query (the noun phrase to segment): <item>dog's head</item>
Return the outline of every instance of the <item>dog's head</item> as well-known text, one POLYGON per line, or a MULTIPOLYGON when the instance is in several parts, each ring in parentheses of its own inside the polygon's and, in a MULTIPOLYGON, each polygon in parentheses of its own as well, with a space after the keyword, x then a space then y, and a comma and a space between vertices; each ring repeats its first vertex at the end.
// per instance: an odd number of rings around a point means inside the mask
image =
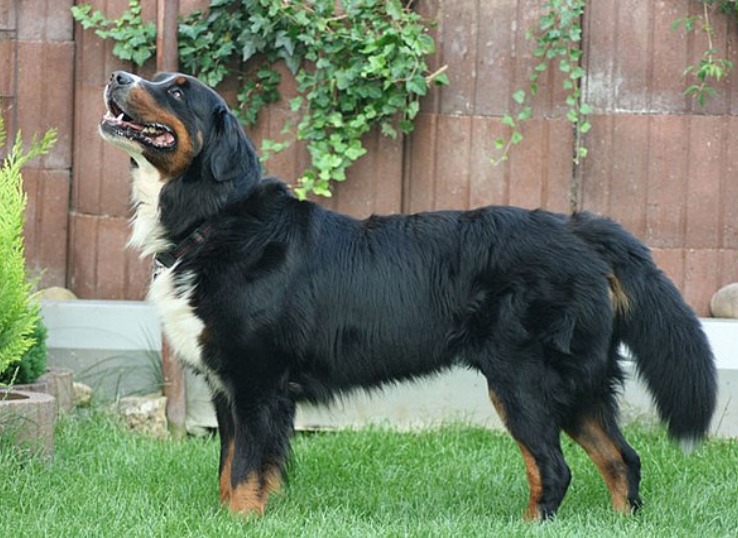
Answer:
POLYGON ((100 124, 100 132, 105 139, 123 149, 138 163, 142 158, 158 171, 162 181, 166 182, 182 177, 186 180, 216 182, 231 182, 237 184, 237 191, 249 186, 261 177, 257 154, 237 120, 224 101, 216 92, 192 77, 176 73, 159 73, 150 81, 123 71, 113 73, 106 87, 104 95, 107 111, 100 124))

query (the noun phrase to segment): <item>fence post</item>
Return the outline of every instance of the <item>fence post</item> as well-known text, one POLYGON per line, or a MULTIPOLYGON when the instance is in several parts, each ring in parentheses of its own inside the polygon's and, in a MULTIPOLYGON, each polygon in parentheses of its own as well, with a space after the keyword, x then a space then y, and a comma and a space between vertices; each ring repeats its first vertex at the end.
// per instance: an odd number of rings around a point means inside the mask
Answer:
MULTIPOLYGON (((162 356, 163 392, 167 399, 166 412, 170 433, 175 438, 183 438, 186 434, 185 420, 186 416, 186 389, 183 369, 180 362, 174 356, 163 338, 162 356)), ((178 71, 178 41, 177 36, 178 26, 179 0, 157 0, 157 43, 156 66, 158 71, 178 71)))

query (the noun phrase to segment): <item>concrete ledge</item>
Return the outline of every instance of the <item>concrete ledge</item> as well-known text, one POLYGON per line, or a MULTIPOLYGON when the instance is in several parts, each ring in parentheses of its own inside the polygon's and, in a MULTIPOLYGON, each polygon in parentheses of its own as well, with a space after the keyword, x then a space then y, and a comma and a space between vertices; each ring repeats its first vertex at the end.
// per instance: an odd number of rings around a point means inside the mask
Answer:
MULTIPOLYGON (((78 379, 113 397, 135 393, 151 392, 161 348, 161 329, 154 307, 144 302, 124 301, 42 301, 42 313, 49 329, 50 366, 71 368, 78 379), (93 381, 99 378, 105 378, 100 384, 93 381)), ((371 424, 385 424, 402 429, 432 426, 451 421, 462 421, 486 427, 501 428, 501 423, 488 399, 486 380, 476 372, 460 369, 454 369, 440 375, 414 382, 397 384, 369 393, 360 391, 338 401, 330 407, 299 406, 296 424, 300 429, 358 427, 371 424)), ((718 410, 711 429, 715 435, 738 436, 738 365, 738 320, 705 318, 701 321, 715 353, 719 374, 718 410)), ((208 389, 200 378, 188 373, 186 377, 187 397, 187 425, 189 432, 216 426, 208 389)), ((650 397, 645 388, 634 375, 632 365, 625 364, 630 375, 625 387, 622 404, 624 419, 656 420, 650 397)))

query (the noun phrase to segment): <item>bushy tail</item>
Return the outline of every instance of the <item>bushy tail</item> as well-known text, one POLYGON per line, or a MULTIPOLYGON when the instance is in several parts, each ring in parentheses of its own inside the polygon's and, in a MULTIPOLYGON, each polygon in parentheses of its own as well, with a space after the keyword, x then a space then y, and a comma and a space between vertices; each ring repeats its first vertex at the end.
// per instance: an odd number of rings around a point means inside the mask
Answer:
POLYGON ((695 314, 683 299, 674 285, 654 263, 646 246, 614 222, 585 213, 574 215, 571 221, 574 233, 589 243, 609 264, 613 272, 611 285, 617 310, 614 338, 626 344, 634 356, 638 373, 645 381, 654 399, 661 418, 668 426, 669 434, 687 449, 691 448, 706 435, 715 408, 717 384, 714 358, 707 339, 695 314))

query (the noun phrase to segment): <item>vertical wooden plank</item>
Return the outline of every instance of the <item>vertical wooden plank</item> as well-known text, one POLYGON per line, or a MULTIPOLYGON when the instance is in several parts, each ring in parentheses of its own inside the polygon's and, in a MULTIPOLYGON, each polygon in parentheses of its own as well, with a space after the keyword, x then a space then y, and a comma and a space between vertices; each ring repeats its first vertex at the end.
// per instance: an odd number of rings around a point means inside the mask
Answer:
POLYGON ((475 80, 477 56, 478 2, 465 0, 444 0, 441 4, 441 35, 440 42, 442 63, 449 65, 448 75, 453 81, 452 85, 440 88, 440 111, 444 114, 468 114, 474 111, 476 84, 475 80))
POLYGON ((548 210, 565 213, 570 213, 572 208, 571 191, 572 180, 574 173, 574 165, 572 156, 574 140, 573 133, 570 122, 565 118, 556 117, 543 119, 547 129, 547 137, 541 142, 543 146, 542 151, 544 158, 541 164, 541 174, 543 178, 542 195, 542 206, 548 210))
POLYGON ((438 133, 437 129, 438 115, 420 113, 417 118, 415 130, 407 139, 405 153, 408 164, 406 171, 406 180, 403 189, 403 211, 413 213, 432 209, 434 205, 433 199, 437 160, 437 143, 438 133))
POLYGON ((504 135, 508 128, 504 126, 499 118, 483 117, 472 117, 471 132, 471 149, 469 157, 469 207, 473 208, 493 204, 503 205, 509 202, 509 176, 507 163, 492 165, 491 158, 495 153, 494 141, 504 135))
POLYGON ((445 158, 437 160, 435 172, 433 209, 460 209, 468 207, 469 193, 469 181, 468 164, 471 145, 470 137, 471 133, 471 119, 465 116, 459 117, 441 115, 438 119, 437 127, 439 135, 437 139, 437 152, 445 158))
POLYGON ((611 143, 615 120, 612 115, 597 115, 589 118, 592 128, 587 137, 587 145, 590 155, 583 161, 582 165, 580 202, 581 208, 602 215, 610 215, 610 179, 613 174, 613 166, 616 158, 615 149, 611 143))
POLYGON ((647 176, 646 172, 650 158, 650 117, 643 115, 618 115, 612 117, 613 127, 608 145, 612 146, 611 164, 609 172, 610 196, 607 214, 617 219, 626 229, 640 237, 644 237, 646 230, 646 210, 647 186, 644 180, 647 176))
POLYGON ((722 136, 721 123, 719 117, 709 116, 690 116, 689 142, 690 147, 686 189, 689 194, 686 198, 686 229, 685 246, 691 248, 717 248, 719 244, 721 214, 720 185, 724 176, 722 172, 723 162, 721 158, 722 136))
POLYGON ((736 208, 738 208, 738 181, 734 178, 738 178, 738 137, 734 136, 738 127, 738 118, 732 116, 723 118, 722 147, 721 163, 724 167, 720 187, 720 212, 722 216, 720 225, 721 247, 738 250, 738 214, 736 208))
MULTIPOLYGON (((508 112, 512 102, 511 96, 515 89, 516 77, 514 77, 517 59, 514 48, 516 31, 525 31, 517 28, 517 2, 481 1, 478 8, 479 12, 474 25, 478 28, 476 61, 472 71, 475 75, 473 100, 475 104, 474 111, 475 115, 502 115, 508 112), (480 25, 479 21, 487 21, 480 25)), ((452 84, 457 85, 454 77, 452 84)), ((454 76, 457 70, 451 72, 454 76)))
POLYGON ((653 247, 670 248, 682 248, 685 242, 687 182, 687 174, 690 150, 688 145, 689 121, 682 116, 655 116, 652 121, 651 132, 651 151, 648 167, 647 177, 643 179, 648 182, 647 195, 646 241, 653 247))
POLYGON ((698 249, 685 249, 685 284, 683 290, 684 298, 696 311, 701 316, 709 316, 709 302, 712 295, 719 288, 718 271, 720 267, 720 258, 718 249, 702 248, 698 249))
POLYGON ((684 249, 664 249, 656 248, 652 250, 652 255, 655 262, 664 272, 671 281, 682 291, 685 285, 685 253, 684 249))
POLYGON ((39 287, 66 286, 68 219, 68 205, 70 182, 70 170, 49 170, 28 168, 23 171, 24 188, 27 194, 26 220, 24 232, 27 267, 33 275, 39 278, 39 287))

